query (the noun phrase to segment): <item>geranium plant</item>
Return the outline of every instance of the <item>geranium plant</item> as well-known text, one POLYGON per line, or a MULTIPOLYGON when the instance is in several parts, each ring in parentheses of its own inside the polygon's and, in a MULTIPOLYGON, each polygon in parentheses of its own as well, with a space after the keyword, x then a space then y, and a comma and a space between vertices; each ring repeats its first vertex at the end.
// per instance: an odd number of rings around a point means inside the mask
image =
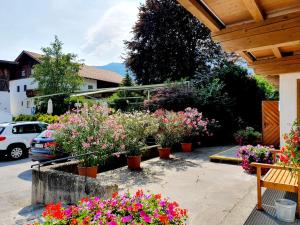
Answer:
POLYGON ((284 137, 285 145, 281 148, 280 161, 285 165, 295 167, 299 167, 300 161, 300 128, 297 124, 296 122, 295 122, 292 127, 290 132, 288 134, 284 134, 283 139, 284 137))
POLYGON ((236 141, 239 145, 248 145, 246 144, 252 145, 256 145, 260 143, 261 141, 261 137, 262 137, 261 133, 255 130, 255 129, 251 127, 247 127, 244 129, 240 130, 235 133, 234 132, 234 137, 236 141))
POLYGON ((241 165, 244 170, 251 174, 256 173, 256 168, 250 165, 253 162, 271 164, 273 163, 273 155, 271 151, 269 150, 274 150, 274 148, 260 145, 255 146, 249 145, 245 146, 240 147, 237 156, 242 158, 242 161, 241 165))
POLYGON ((44 225, 53 225, 55 224, 60 225, 79 224, 86 225, 90 224, 115 225, 127 224, 130 225, 137 224, 176 225, 182 225, 186 223, 187 219, 187 210, 180 208, 177 202, 164 198, 162 198, 160 194, 145 194, 142 190, 138 190, 133 196, 128 193, 122 194, 114 193, 111 199, 103 200, 97 197, 90 198, 83 198, 77 205, 73 205, 66 208, 63 208, 60 203, 47 205, 43 214, 45 220, 44 225))

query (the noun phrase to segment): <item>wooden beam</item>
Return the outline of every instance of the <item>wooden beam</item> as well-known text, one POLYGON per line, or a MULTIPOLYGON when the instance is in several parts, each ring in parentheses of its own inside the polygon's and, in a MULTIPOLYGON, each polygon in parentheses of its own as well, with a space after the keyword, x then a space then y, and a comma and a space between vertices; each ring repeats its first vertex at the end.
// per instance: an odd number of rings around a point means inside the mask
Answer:
POLYGON ((282 55, 278 47, 272 47, 272 50, 276 58, 282 58, 282 55))
POLYGON ((253 63, 254 59, 247 51, 243 51, 239 52, 239 55, 245 59, 248 63, 253 63))
POLYGON ((296 56, 281 57, 283 58, 268 59, 256 61, 252 62, 254 63, 249 63, 249 66, 254 69, 254 70, 256 74, 269 75, 279 75, 283 74, 288 73, 300 72, 300 55, 294 55, 296 56))
POLYGON ((220 31, 222 27, 220 25, 217 18, 212 16, 212 13, 211 13, 196 0, 177 0, 181 5, 193 15, 197 18, 204 24, 213 32, 220 31))
POLYGON ((256 1, 257 0, 243 0, 244 3, 246 7, 255 21, 258 22, 263 21, 264 19, 262 12, 259 7, 256 1))
POLYGON ((261 22, 255 22, 246 24, 238 25, 228 28, 226 28, 218 32, 214 32, 212 35, 213 39, 221 44, 224 50, 233 52, 237 52, 259 48, 266 46, 280 45, 281 44, 300 40, 300 12, 287 15, 271 18, 265 20, 261 22))

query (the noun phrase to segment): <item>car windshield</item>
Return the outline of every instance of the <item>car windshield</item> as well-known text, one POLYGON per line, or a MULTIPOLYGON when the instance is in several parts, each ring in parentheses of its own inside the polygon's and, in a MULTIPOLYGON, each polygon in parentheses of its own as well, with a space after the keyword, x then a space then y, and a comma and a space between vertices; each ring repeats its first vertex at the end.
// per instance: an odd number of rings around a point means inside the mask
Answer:
POLYGON ((0 134, 2 134, 3 130, 4 132, 5 127, 1 127, 0 125, 0 134))
POLYGON ((37 136, 37 138, 51 138, 54 133, 54 131, 52 130, 46 130, 44 131, 37 136))

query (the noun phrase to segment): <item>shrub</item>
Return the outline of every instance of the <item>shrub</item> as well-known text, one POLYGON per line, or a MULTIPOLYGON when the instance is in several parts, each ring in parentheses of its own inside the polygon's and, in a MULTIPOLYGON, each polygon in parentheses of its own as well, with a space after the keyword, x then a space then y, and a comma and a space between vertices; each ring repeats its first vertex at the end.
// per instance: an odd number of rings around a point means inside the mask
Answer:
POLYGON ((182 136, 184 133, 184 129, 183 122, 185 118, 184 115, 175 113, 175 112, 170 111, 166 111, 161 109, 155 112, 154 115, 158 120, 159 128, 157 134, 155 135, 156 143, 161 145, 163 147, 171 147, 175 144, 180 142, 182 140, 182 136))
POLYGON ((60 122, 50 125, 47 129, 52 129, 56 131, 53 136, 59 145, 66 151, 76 155, 79 155, 91 152, 95 152, 95 154, 87 155, 79 157, 83 166, 92 166, 104 163, 107 158, 113 153, 125 147, 123 143, 125 139, 125 133, 122 125, 117 122, 114 117, 108 117, 108 110, 98 105, 96 105, 89 107, 85 105, 80 111, 80 113, 68 113, 60 117, 60 122))
POLYGON ((271 151, 269 150, 274 150, 273 148, 259 145, 255 146, 250 145, 239 147, 238 156, 242 158, 242 168, 246 171, 251 174, 256 173, 256 168, 249 165, 253 162, 261 163, 272 164, 273 160, 273 156, 271 151))
POLYGON ((251 127, 247 127, 244 129, 240 130, 235 133, 234 132, 234 137, 236 141, 239 145, 247 145, 245 144, 255 145, 261 142, 261 138, 262 136, 260 132, 253 130, 255 129, 251 127))
POLYGON ((203 118, 202 113, 198 112, 198 110, 197 109, 188 107, 183 111, 178 112, 178 114, 183 116, 184 117, 182 122, 183 128, 182 140, 188 143, 196 141, 195 139, 200 138, 200 136, 202 136, 206 135, 210 136, 213 134, 208 131, 208 130, 207 126, 209 121, 208 119, 203 118))
POLYGON ((126 151, 128 156, 136 156, 141 155, 140 148, 146 146, 146 138, 153 135, 157 132, 158 128, 158 124, 156 118, 151 115, 150 113, 146 112, 139 112, 135 111, 130 113, 117 113, 115 116, 120 124, 122 124, 125 130, 126 137, 124 141, 126 151))
POLYGON ((111 199, 103 200, 97 197, 88 198, 84 198, 76 205, 68 206, 67 208, 63 208, 60 203, 47 205, 43 214, 45 221, 44 225, 53 224, 67 225, 68 224, 106 224, 110 225, 127 224, 153 224, 162 225, 167 224, 180 225, 185 224, 187 217, 187 210, 180 208, 177 202, 162 198, 160 194, 144 194, 143 190, 138 190, 133 196, 128 193, 122 194, 114 193, 111 199))
POLYGON ((169 86, 171 87, 166 87, 157 89, 152 96, 150 100, 146 100, 144 103, 144 107, 149 109, 151 111, 155 111, 159 109, 162 109, 169 110, 177 112, 177 111, 181 111, 188 107, 194 107, 195 105, 196 94, 192 88, 183 87, 177 86, 169 86))
POLYGON ((50 124, 58 121, 59 117, 60 116, 54 115, 44 114, 28 115, 22 115, 21 113, 21 115, 14 117, 14 121, 38 121, 48 123, 50 124))

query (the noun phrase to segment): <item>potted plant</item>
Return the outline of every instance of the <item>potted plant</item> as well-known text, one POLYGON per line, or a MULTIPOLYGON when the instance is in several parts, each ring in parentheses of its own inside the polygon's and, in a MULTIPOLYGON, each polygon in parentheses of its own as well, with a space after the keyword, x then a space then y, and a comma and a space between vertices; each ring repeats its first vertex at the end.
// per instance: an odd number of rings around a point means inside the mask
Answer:
POLYGON ((205 135, 211 135, 208 131, 207 125, 208 125, 209 120, 203 118, 202 113, 198 112, 197 108, 193 108, 187 107, 184 112, 178 112, 179 115, 183 116, 183 122, 182 120, 183 126, 183 136, 182 138, 183 142, 181 143, 182 151, 185 152, 191 152, 192 150, 192 143, 198 138, 205 135))
MULTIPOLYGON (((145 193, 141 190, 138 190, 135 194, 125 193, 124 194, 114 193, 110 199, 106 200, 101 199, 98 197, 84 198, 75 205, 67 206, 66 208, 62 207, 61 203, 47 205, 42 215, 44 219, 44 225, 49 224, 108 224, 112 225, 123 224, 167 224, 182 225, 186 223, 188 217, 186 209, 180 208, 176 201, 171 201, 167 198, 162 198, 160 194, 153 194, 145 193)), ((39 221, 34 224, 38 225, 39 221)))
POLYGON ((166 111, 159 109, 161 110, 157 110, 154 114, 158 120, 159 126, 158 131, 155 136, 156 143, 160 145, 162 147, 158 148, 160 158, 165 159, 169 159, 169 158, 171 151, 171 147, 176 143, 180 142, 182 133, 183 133, 183 127, 182 125, 183 115, 178 114, 174 112, 166 111))
MULTIPOLYGON (((115 150, 114 145, 115 143, 110 141, 114 135, 118 134, 120 131, 111 125, 112 123, 108 118, 108 114, 106 109, 98 105, 95 105, 89 108, 86 104, 80 111, 79 113, 68 113, 60 117, 60 122, 52 125, 51 128, 56 130, 54 137, 55 139, 63 149, 67 149, 70 153, 79 159, 78 171, 79 175, 87 176, 96 178, 99 165, 103 164, 108 156, 115 150)), ((121 140, 115 141, 117 144, 121 140)))
POLYGON ((255 129, 251 127, 247 127, 244 129, 238 130, 235 134, 234 132, 234 137, 237 143, 238 144, 242 146, 243 145, 256 145, 261 143, 261 140, 262 136, 260 132, 256 131, 255 130, 255 129))
POLYGON ((124 141, 125 148, 127 159, 128 168, 133 170, 137 170, 141 169, 140 165, 141 161, 141 154, 142 156, 141 148, 145 146, 147 137, 151 136, 157 132, 158 126, 157 122, 151 114, 147 112, 139 112, 135 111, 130 113, 118 113, 116 116, 119 122, 123 125, 125 132, 126 137, 124 141))
MULTIPOLYGON (((248 146, 244 146, 240 147, 237 156, 242 158, 242 162, 241 165, 243 169, 247 172, 251 174, 255 174, 256 172, 256 167, 251 166, 251 163, 254 162, 269 164, 273 164, 273 155, 271 151, 269 150, 274 150, 273 148, 265 146, 257 145, 258 146, 246 145, 248 146)), ((267 174, 265 173, 269 170, 264 168, 262 170, 262 174, 267 174)))

